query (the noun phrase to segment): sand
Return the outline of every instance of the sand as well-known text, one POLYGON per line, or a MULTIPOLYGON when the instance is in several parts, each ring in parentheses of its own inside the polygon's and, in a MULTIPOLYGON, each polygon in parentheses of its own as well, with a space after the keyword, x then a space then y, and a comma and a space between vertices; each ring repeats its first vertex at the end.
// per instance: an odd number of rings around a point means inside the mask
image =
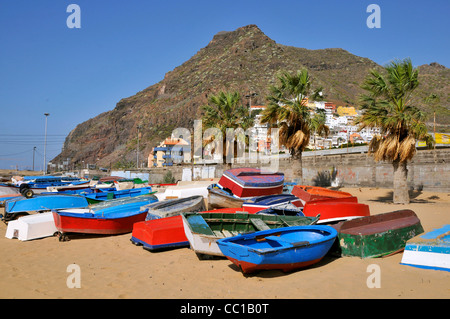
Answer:
MULTIPOLYGON (((309 268, 289 273, 278 271, 263 271, 251 276, 244 276, 228 259, 199 260, 194 252, 187 248, 152 253, 130 243, 131 233, 117 236, 91 237, 79 237, 66 242, 59 242, 56 236, 25 242, 0 236, 0 250, 2 255, 0 259, 0 299, 22 298, 65 299, 98 298, 103 299, 122 298, 181 299, 208 298, 271 299, 275 298, 292 299, 318 298, 373 299, 386 298, 391 299, 414 298, 446 299, 450 297, 450 272, 421 269, 400 264, 402 253, 383 258, 365 260, 354 257, 333 258, 327 257, 317 264, 309 268), (81 288, 68 288, 67 279, 74 273, 68 267, 73 264, 79 265, 81 288), (370 287, 366 282, 375 283, 371 278, 373 265, 378 268, 380 276, 379 287, 370 287)), ((340 190, 349 192, 358 197, 359 201, 370 205, 371 215, 405 208, 412 209, 419 217, 426 232, 450 223, 450 193, 418 192, 412 194, 412 202, 408 205, 395 205, 391 203, 392 191, 386 189, 364 188, 344 188, 340 190)), ((7 225, 0 223, 0 233, 5 234, 7 225)))

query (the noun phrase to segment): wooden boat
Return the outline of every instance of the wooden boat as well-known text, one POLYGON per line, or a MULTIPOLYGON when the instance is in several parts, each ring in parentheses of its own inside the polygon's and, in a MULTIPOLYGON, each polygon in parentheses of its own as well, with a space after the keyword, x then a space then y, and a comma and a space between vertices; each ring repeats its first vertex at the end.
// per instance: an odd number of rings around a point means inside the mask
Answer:
POLYGON ((158 201, 156 197, 152 195, 141 196, 118 199, 114 199, 93 205, 91 207, 82 209, 72 209, 56 210, 52 211, 56 227, 60 233, 60 240, 64 241, 68 238, 66 233, 101 234, 119 234, 128 233, 132 231, 134 223, 144 220, 148 210, 141 210, 141 207, 153 202, 158 201))
POLYGON ((152 191, 151 187, 141 187, 143 188, 132 189, 128 189, 116 191, 102 190, 99 192, 95 192, 84 195, 91 204, 97 203, 108 200, 115 199, 131 197, 139 196, 144 195, 151 195, 152 191))
POLYGON ((448 224, 442 227, 412 238, 406 243, 401 262, 401 264, 419 268, 446 271, 450 271, 450 225, 448 224))
POLYGON ((303 215, 312 217, 320 215, 320 219, 317 224, 331 223, 335 223, 356 218, 370 216, 370 210, 368 205, 360 203, 350 202, 342 202, 338 200, 334 200, 330 201, 326 200, 322 200, 318 201, 314 201, 305 203, 303 210, 303 215))
POLYGON ((349 220, 332 226, 338 231, 339 244, 337 249, 341 256, 354 256, 362 258, 371 258, 384 256, 398 252, 403 250, 407 241, 417 235, 424 232, 420 221, 416 214, 411 210, 400 210, 391 212, 349 220))
POLYGON ((231 191, 231 193, 238 197, 242 198, 277 194, 281 194, 283 190, 284 178, 284 173, 275 173, 265 172, 256 168, 234 168, 236 169, 231 169, 224 172, 218 183, 223 189, 227 189, 231 191))
POLYGON ((302 202, 304 204, 311 201, 320 200, 340 199, 342 201, 346 201, 357 202, 357 198, 350 194, 350 193, 328 189, 323 187, 310 186, 304 185, 294 185, 292 189, 291 194, 292 194, 299 198, 302 202))
POLYGON ((244 199, 236 197, 230 192, 225 190, 217 184, 212 184, 207 187, 208 193, 208 209, 231 208, 242 207, 244 199))
POLYGON ((156 219, 168 217, 180 214, 184 212, 197 212, 205 210, 204 200, 203 196, 198 195, 194 196, 183 198, 164 200, 166 201, 157 202, 141 207, 147 210, 146 220, 156 219))
POLYGON ((48 211, 56 209, 73 208, 86 208, 89 204, 85 197, 74 195, 35 195, 31 198, 17 197, 10 199, 5 202, 5 213, 4 220, 7 221, 13 219, 18 214, 33 212, 37 212, 48 211))
POLYGON ((308 225, 315 223, 318 218, 312 218, 295 216, 259 215, 242 212, 237 212, 233 214, 227 213, 186 213, 182 214, 184 229, 186 236, 189 240, 190 246, 201 259, 203 255, 224 256, 217 245, 217 240, 222 238, 234 236, 244 233, 289 226, 308 225))
POLYGON ((318 262, 327 254, 335 240, 338 232, 333 228, 329 226, 310 225, 310 226, 287 227, 256 232, 218 240, 217 243, 222 253, 232 262, 240 268, 243 273, 249 273, 260 270, 278 269, 286 272, 309 266, 318 262))
POLYGON ((144 249, 152 251, 174 248, 185 247, 189 247, 189 242, 184 232, 183 224, 181 215, 139 222, 138 222, 133 225, 132 236, 130 240, 134 244, 139 246, 142 245, 144 249))
POLYGON ((298 207, 302 207, 303 206, 299 198, 293 195, 289 194, 277 194, 279 195, 274 195, 260 196, 245 200, 242 205, 245 210, 250 213, 256 213, 262 210, 282 204, 290 203, 298 207))
MULTIPOLYGON (((183 247, 189 246, 189 242, 185 234, 183 223, 181 215, 174 216, 155 219, 151 219, 141 222, 135 223, 133 227, 131 242, 136 245, 142 245, 144 249, 154 251, 164 249, 183 247)), ((227 213, 232 214, 236 213, 239 209, 226 208, 203 212, 227 213)), ((190 210, 185 210, 182 212, 194 212, 194 208, 190 210)), ((203 211, 203 209, 199 209, 198 211, 203 211)))
POLYGON ((304 216, 302 207, 298 207, 295 205, 291 203, 282 203, 284 204, 279 204, 262 210, 255 213, 258 214, 269 214, 273 215, 290 216, 304 216))

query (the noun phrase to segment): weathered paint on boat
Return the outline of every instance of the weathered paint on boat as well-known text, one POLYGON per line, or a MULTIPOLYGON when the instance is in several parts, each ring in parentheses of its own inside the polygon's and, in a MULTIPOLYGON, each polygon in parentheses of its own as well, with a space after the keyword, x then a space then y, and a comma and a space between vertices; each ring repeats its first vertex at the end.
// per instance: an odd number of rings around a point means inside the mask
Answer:
POLYGON ((283 190, 284 178, 284 174, 279 172, 274 173, 268 172, 255 168, 234 168, 224 172, 218 183, 222 188, 230 190, 237 197, 242 198, 277 194, 281 194, 283 190))
POLYGON ((401 264, 419 268, 446 271, 450 271, 450 225, 445 225, 442 227, 421 235, 419 235, 407 241, 403 254, 401 264))
POLYGON ((357 202, 357 198, 350 194, 346 192, 333 190, 322 187, 303 185, 294 185, 292 189, 291 193, 300 199, 304 203, 318 200, 322 200, 341 199, 338 201, 346 201, 357 202))
POLYGON ((321 201, 316 201, 308 202, 304 205, 303 210, 303 214, 306 216, 311 216, 311 217, 320 215, 320 219, 318 224, 331 223, 335 223, 346 220, 357 218, 370 216, 370 210, 368 205, 360 203, 350 202, 340 202, 339 200, 335 201, 319 200, 321 201))
POLYGON ((72 209, 56 210, 52 211, 56 227, 62 234, 67 233, 102 234, 119 234, 131 232, 133 227, 134 223, 144 221, 147 214, 147 210, 140 210, 141 207, 158 200, 154 195, 142 196, 112 200, 93 205, 89 208, 79 209, 72 209))
POLYGON ((296 216, 260 215, 237 212, 233 214, 225 213, 186 213, 182 214, 184 229, 186 236, 190 243, 191 248, 200 256, 203 254, 207 255, 224 256, 217 245, 216 241, 221 238, 235 236, 244 233, 257 231, 267 229, 279 228, 288 226, 309 225, 316 222, 318 218, 312 218, 296 216))
POLYGON ((133 226, 131 242, 136 245, 142 245, 144 249, 152 251, 171 248, 187 247, 189 246, 189 242, 184 232, 182 217, 179 215, 164 218, 148 220, 135 223, 133 226))
POLYGON ((286 272, 309 266, 318 262, 326 255, 334 242, 338 232, 333 228, 329 226, 310 225, 312 226, 306 226, 288 227, 255 232, 250 234, 245 234, 229 238, 219 239, 217 243, 221 251, 227 258, 241 269, 243 273, 249 273, 260 270, 264 270, 279 269, 286 272))
POLYGON ((215 184, 208 185, 208 208, 210 209, 229 208, 233 208, 242 207, 244 199, 233 196, 232 193, 226 191, 222 189, 219 185, 215 184))
POLYGON ((276 194, 278 195, 273 195, 259 196, 251 199, 245 200, 242 206, 247 212, 252 213, 256 213, 262 210, 282 204, 291 203, 297 207, 301 207, 303 206, 300 200, 295 196, 291 194, 276 194))
POLYGON ((183 198, 171 199, 153 203, 142 207, 141 209, 146 209, 147 213, 146 220, 156 219, 174 216, 180 214, 184 212, 197 212, 205 210, 204 197, 199 195, 192 196, 183 198))
POLYGON ((90 193, 84 195, 91 204, 93 204, 113 199, 127 198, 130 197, 140 196, 153 195, 151 187, 141 187, 143 188, 129 189, 122 190, 116 191, 102 191, 98 192, 90 193))
POLYGON ((423 232, 423 228, 419 219, 415 213, 411 210, 399 210, 391 212, 365 217, 350 220, 334 225, 338 232, 339 244, 338 250, 342 256, 353 256, 363 258, 373 258, 388 255, 403 250, 408 240, 423 232))

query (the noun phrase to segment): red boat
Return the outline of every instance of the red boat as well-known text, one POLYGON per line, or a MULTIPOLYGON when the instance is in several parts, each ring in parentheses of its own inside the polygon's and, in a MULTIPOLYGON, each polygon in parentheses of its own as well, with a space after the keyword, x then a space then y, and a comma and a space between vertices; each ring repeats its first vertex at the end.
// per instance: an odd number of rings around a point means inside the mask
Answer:
MULTIPOLYGON (((189 246, 189 242, 185 234, 183 223, 181 215, 174 216, 144 221, 134 224, 132 232, 131 242, 138 246, 142 245, 144 249, 152 251, 164 249, 187 247, 189 246)), ((224 209, 219 209, 207 211, 205 212, 228 213, 244 212, 244 208, 222 208, 224 209)))
POLYGON ((53 215, 56 227, 61 234, 60 241, 68 240, 67 233, 100 234, 104 235, 119 234, 127 233, 131 232, 135 223, 146 220, 147 210, 141 210, 142 207, 158 200, 154 195, 150 196, 129 198, 110 200, 104 203, 96 204, 89 208, 67 209, 53 211, 53 215))
POLYGON ((308 217, 315 217, 320 214, 320 218, 317 224, 326 223, 331 223, 362 217, 370 216, 370 211, 368 205, 355 202, 343 202, 338 200, 325 200, 313 201, 305 203, 303 210, 303 214, 308 217))
POLYGON ((281 194, 283 190, 284 178, 284 174, 279 172, 275 173, 265 172, 255 168, 234 168, 236 169, 231 169, 224 172, 218 183, 222 188, 230 190, 235 196, 242 198, 260 196, 277 194, 281 194))
POLYGON ((181 215, 139 222, 134 224, 132 232, 131 242, 136 245, 142 245, 144 249, 152 251, 154 250, 189 246, 189 242, 185 235, 181 215))

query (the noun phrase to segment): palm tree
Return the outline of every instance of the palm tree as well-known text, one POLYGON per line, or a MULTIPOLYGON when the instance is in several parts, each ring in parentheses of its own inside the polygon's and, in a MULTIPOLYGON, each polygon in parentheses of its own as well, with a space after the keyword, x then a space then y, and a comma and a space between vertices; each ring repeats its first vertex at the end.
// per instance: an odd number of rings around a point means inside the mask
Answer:
POLYGON ((326 119, 325 110, 323 109, 317 109, 313 117, 311 119, 311 128, 314 133, 314 147, 316 147, 316 135, 323 136, 321 137, 326 137, 330 134, 330 130, 328 126, 324 123, 326 123, 326 119))
POLYGON ((311 80, 307 70, 303 69, 294 74, 284 71, 277 75, 278 85, 269 87, 270 94, 267 96, 268 106, 262 111, 261 123, 267 123, 271 126, 279 126, 279 143, 289 149, 291 155, 294 160, 294 174, 301 183, 302 177, 302 153, 309 143, 311 132, 311 112, 307 105, 307 98, 309 95, 312 100, 318 99, 321 93, 321 87, 313 92, 311 88, 311 80))
MULTIPOLYGON (((222 134, 223 140, 226 143, 223 143, 224 150, 223 155, 224 162, 227 163, 227 169, 231 168, 231 163, 229 159, 233 150, 235 149, 235 144, 231 145, 233 137, 227 136, 227 129, 236 129, 241 128, 245 131, 249 128, 253 126, 254 118, 247 107, 242 104, 241 98, 239 92, 220 92, 216 95, 212 95, 209 99, 209 104, 201 106, 204 113, 202 120, 204 128, 218 128, 222 134)), ((211 143, 215 137, 213 136, 202 142, 206 144, 211 143)), ((237 141, 243 143, 246 141, 237 141)))
POLYGON ((360 103, 362 115, 355 120, 361 129, 366 127, 370 128, 377 127, 381 129, 381 136, 374 136, 369 145, 369 154, 373 156, 376 161, 391 161, 393 165, 394 176, 393 185, 394 191, 393 202, 405 204, 410 202, 407 184, 407 161, 412 159, 416 152, 415 144, 418 139, 426 141, 428 145, 432 145, 433 139, 428 133, 425 123, 426 117, 423 112, 413 105, 412 94, 419 84, 418 77, 418 70, 413 68, 410 58, 400 61, 395 61, 385 66, 383 73, 372 69, 361 87, 367 92, 361 96, 360 103))

